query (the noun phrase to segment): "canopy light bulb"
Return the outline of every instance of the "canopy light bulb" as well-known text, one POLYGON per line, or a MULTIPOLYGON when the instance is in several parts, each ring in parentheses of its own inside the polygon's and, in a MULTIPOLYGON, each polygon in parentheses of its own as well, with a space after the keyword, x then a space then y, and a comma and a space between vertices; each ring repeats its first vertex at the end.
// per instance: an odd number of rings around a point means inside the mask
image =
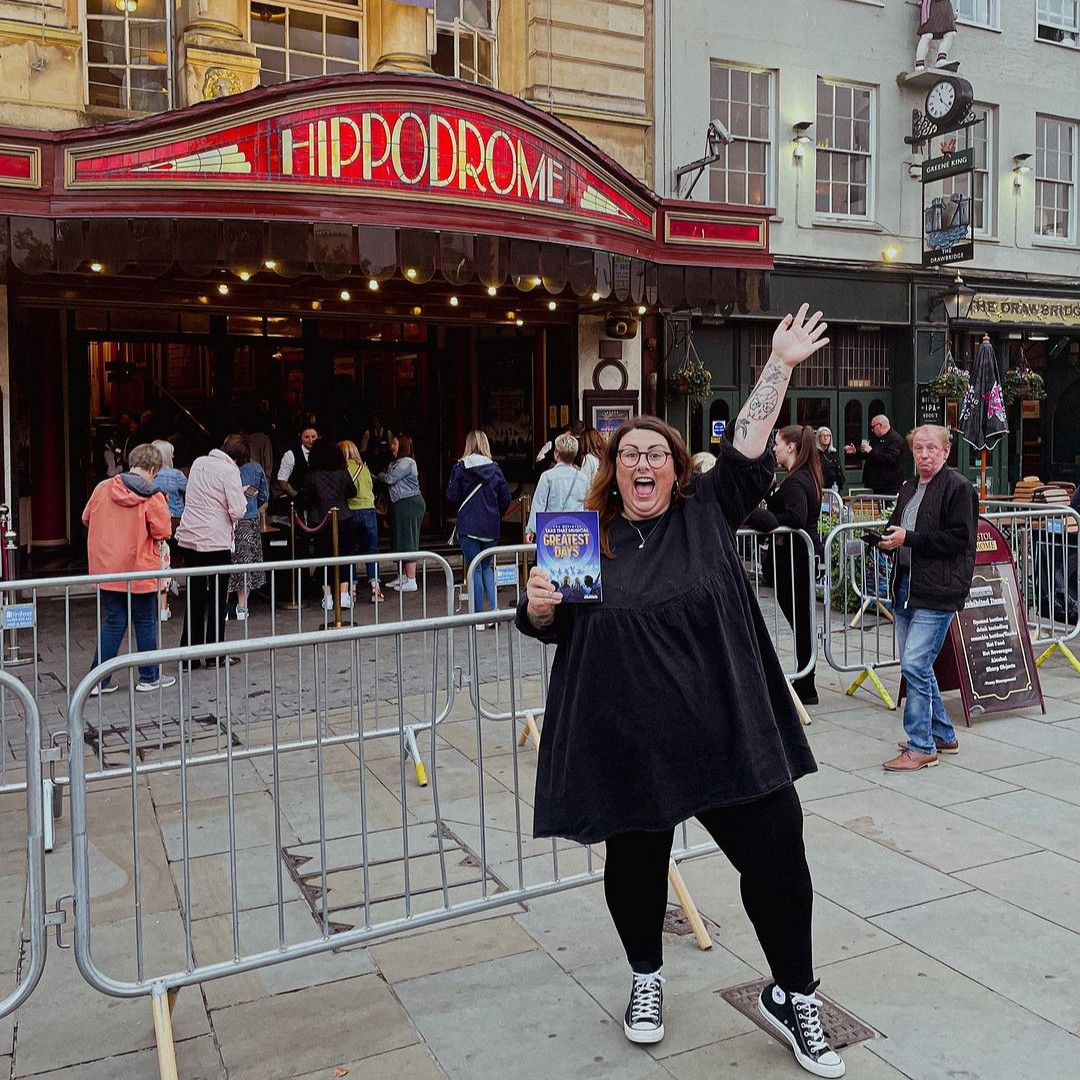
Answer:
POLYGON ((550 300, 548 303, 548 309, 551 311, 555 311, 557 308, 557 304, 555 300, 550 300))
POLYGON ((644 316, 647 312, 648 308, 644 305, 639 305, 637 308, 637 314, 640 316, 644 316))
POLYGON ((264 261, 264 267, 269 270, 275 270, 277 266, 276 260, 271 258, 264 261))
POLYGON ((601 299, 601 295, 598 291, 594 291, 591 295, 592 302, 599 302, 601 299))
POLYGON ((413 306, 410 313, 414 316, 420 316, 422 313, 422 306, 413 306))
POLYGON ((520 318, 519 317, 516 321, 516 325, 521 328, 524 324, 524 320, 520 318))
POLYGON ((882 259, 888 263, 893 263, 898 259, 901 253, 899 247, 891 244, 882 249, 882 259))
POLYGON ((455 307, 459 306, 459 299, 456 295, 449 298, 449 302, 450 306, 455 307))
POLYGON ((241 281, 246 282, 250 279, 251 275, 249 271, 241 271, 238 275, 241 281))
POLYGON ((378 291, 379 287, 379 282, 375 279, 370 279, 368 282, 368 288, 372 291, 378 291))
POLYGON ((513 321, 516 317, 516 312, 512 310, 506 313, 506 317, 508 321, 513 321))
POLYGON ((351 294, 349 290, 343 289, 340 293, 340 299, 346 302, 351 300, 351 294))
POLYGON ((405 271, 405 275, 408 279, 413 280, 417 277, 417 269, 409 267, 405 271))
POLYGON ((487 294, 491 297, 497 296, 497 288, 494 286, 489 286, 487 289, 487 294))
POLYGON ((130 14, 136 12, 138 5, 137 0, 115 0, 115 6, 118 11, 130 14))
POLYGON ((217 286, 217 290, 219 294, 223 296, 228 295, 230 290, 229 285, 225 283, 222 283, 217 286))
POLYGON ((311 300, 311 306, 312 310, 316 311, 321 310, 321 301, 317 300, 311 300))
POLYGON ((95 273, 99 273, 103 271, 104 268, 102 263, 97 261, 92 261, 89 265, 90 270, 95 273))

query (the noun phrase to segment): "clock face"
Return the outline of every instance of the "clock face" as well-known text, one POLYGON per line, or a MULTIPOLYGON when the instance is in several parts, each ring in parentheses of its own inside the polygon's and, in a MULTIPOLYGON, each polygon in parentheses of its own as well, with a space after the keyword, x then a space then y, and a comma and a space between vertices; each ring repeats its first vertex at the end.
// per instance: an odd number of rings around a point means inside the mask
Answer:
POLYGON ((943 119, 953 111, 957 100, 957 87, 951 80, 940 80, 930 90, 926 99, 926 113, 931 119, 939 121, 943 119))

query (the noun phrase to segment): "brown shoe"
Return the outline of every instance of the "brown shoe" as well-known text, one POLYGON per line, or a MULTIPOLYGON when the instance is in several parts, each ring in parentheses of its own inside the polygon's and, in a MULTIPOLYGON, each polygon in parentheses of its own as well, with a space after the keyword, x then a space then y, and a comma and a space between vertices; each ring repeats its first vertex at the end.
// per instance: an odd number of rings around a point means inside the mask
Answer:
POLYGON ((938 754, 923 754, 905 747, 898 756, 883 763, 883 768, 888 771, 914 771, 938 765, 938 754))
MULTIPOLYGON (((959 751, 959 746, 958 739, 948 742, 941 741, 935 737, 935 746, 938 754, 957 754, 959 751)), ((896 744, 902 750, 908 748, 908 742, 901 741, 896 744)))

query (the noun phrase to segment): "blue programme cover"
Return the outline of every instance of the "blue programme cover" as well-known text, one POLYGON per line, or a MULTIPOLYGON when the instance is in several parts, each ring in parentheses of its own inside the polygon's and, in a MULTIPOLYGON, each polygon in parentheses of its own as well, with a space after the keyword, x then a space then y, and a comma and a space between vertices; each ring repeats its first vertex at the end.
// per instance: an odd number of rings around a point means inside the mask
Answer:
POLYGON ((598 514, 594 511, 571 512, 538 512, 537 517, 537 562, 539 567, 547 572, 562 594, 564 602, 597 602, 602 599, 599 531, 598 514))

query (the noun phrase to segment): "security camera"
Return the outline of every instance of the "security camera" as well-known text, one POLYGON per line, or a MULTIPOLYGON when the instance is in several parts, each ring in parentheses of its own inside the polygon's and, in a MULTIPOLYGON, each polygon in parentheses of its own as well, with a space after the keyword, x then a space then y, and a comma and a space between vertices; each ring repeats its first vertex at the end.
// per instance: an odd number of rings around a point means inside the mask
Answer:
POLYGON ((710 143, 718 143, 721 145, 730 145, 735 141, 734 137, 724 123, 718 119, 713 119, 708 126, 708 136, 710 143))

